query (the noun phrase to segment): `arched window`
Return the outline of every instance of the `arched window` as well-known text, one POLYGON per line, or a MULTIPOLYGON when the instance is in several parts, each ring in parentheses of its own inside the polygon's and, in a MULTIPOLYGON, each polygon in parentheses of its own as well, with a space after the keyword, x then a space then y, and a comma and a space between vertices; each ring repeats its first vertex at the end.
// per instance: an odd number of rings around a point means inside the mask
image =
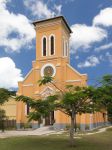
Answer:
POLYGON ((52 35, 50 37, 50 55, 54 55, 55 53, 55 37, 56 36, 52 35))
POLYGON ((54 53, 54 38, 55 37, 51 36, 51 55, 55 54, 54 53))
POLYGON ((42 39, 42 55, 45 56, 47 55, 47 39, 48 38, 44 37, 42 39))

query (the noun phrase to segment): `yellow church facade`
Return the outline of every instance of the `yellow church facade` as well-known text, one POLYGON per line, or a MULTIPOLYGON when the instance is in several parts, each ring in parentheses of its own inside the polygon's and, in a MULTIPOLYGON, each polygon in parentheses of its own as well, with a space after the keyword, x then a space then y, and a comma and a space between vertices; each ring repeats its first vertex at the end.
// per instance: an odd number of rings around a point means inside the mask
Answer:
MULTIPOLYGON (((87 86, 87 74, 81 74, 70 65, 70 51, 69 44, 70 34, 72 34, 72 32, 67 22, 63 16, 59 16, 59 17, 52 18, 44 20, 32 22, 35 28, 36 34, 36 60, 32 62, 32 68, 23 81, 18 83, 18 90, 17 95, 23 95, 31 97, 37 99, 40 97, 44 97, 50 94, 55 93, 56 89, 52 86, 50 84, 45 86, 41 86, 36 82, 41 79, 42 79, 43 76, 47 74, 51 75, 54 79, 55 84, 61 89, 64 90, 64 89, 66 85, 83 86, 87 86)), ((89 114, 77 115, 77 122, 80 126, 81 130, 90 129, 92 129, 103 124, 105 120, 102 113, 98 112, 95 114, 89 114)), ((53 124, 54 128, 61 129, 61 128, 65 128, 70 122, 70 120, 68 116, 59 111, 56 111, 52 113, 52 114, 49 118, 43 119, 43 122, 39 125, 42 126, 49 125, 53 124)), ((17 128, 20 128, 21 124, 27 122, 27 118, 28 108, 24 103, 18 101, 17 106, 17 112, 16 116, 17 128)), ((32 122, 32 127, 35 128, 39 127, 39 126, 38 122, 32 122)))
POLYGON ((16 113, 17 109, 16 106, 17 108, 17 102, 15 101, 15 97, 10 97, 9 100, 2 105, 0 105, 0 109, 5 110, 6 115, 8 120, 16 120, 16 116, 17 112, 16 113))

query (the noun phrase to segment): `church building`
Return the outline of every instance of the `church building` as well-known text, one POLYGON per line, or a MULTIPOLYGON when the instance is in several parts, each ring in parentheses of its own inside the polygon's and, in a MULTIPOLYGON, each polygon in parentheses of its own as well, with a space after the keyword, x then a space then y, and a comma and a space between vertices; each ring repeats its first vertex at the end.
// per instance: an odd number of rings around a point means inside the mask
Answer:
MULTIPOLYGON (((48 85, 43 86, 39 86, 38 81, 38 80, 42 79, 43 76, 47 74, 51 75, 54 79, 55 84, 61 89, 64 90, 64 89, 66 85, 83 86, 87 86, 87 74, 81 74, 70 65, 70 49, 69 44, 70 36, 72 32, 67 22, 63 16, 59 16, 52 18, 33 22, 34 27, 36 32, 36 57, 35 61, 32 62, 32 68, 30 71, 26 76, 23 81, 18 83, 18 90, 17 95, 21 95, 28 96, 32 98, 38 99, 39 97, 43 97, 47 96, 52 93, 55 93, 56 90, 55 87, 48 85)), ((99 112, 95 114, 87 114, 77 115, 77 122, 79 125, 81 130, 90 129, 92 129, 103 124, 104 123, 104 119, 102 113, 99 112)), ((54 119, 55 121, 53 125, 53 127, 59 129, 64 128, 69 124, 70 120, 68 116, 59 111, 56 111, 51 114, 51 116, 45 119, 43 119, 43 121, 39 126, 39 123, 34 121, 32 122, 32 126, 33 128, 37 128, 41 126, 51 125, 54 119)), ((22 124, 27 122, 27 117, 28 109, 26 105, 22 102, 17 102, 17 115, 16 119, 17 123, 17 128, 20 128, 21 124, 22 124)))

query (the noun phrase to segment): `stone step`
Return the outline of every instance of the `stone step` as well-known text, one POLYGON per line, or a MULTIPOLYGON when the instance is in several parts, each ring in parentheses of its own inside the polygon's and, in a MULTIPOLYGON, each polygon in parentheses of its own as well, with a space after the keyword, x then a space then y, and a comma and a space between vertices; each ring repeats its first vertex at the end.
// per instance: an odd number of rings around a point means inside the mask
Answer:
POLYGON ((40 127, 40 128, 33 130, 36 132, 37 132, 50 131, 54 129, 53 126, 43 126, 45 127, 40 127))

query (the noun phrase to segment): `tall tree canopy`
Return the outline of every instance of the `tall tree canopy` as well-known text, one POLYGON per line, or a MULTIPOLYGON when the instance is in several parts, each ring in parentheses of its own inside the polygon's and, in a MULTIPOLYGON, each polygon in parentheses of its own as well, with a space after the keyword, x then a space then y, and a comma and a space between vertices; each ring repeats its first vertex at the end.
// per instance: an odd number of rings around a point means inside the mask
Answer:
POLYGON ((100 102, 100 106, 101 106, 107 110, 109 120, 112 122, 112 75, 111 74, 109 75, 104 75, 101 80, 100 80, 97 88, 96 89, 96 97, 99 101, 100 102))
POLYGON ((96 101, 93 101, 92 96, 93 98, 94 88, 90 87, 77 87, 70 85, 65 88, 66 90, 64 91, 61 89, 57 87, 53 81, 53 78, 48 76, 49 77, 45 76, 42 80, 39 80, 39 86, 44 85, 48 83, 54 85, 55 88, 58 89, 59 92, 55 95, 51 95, 43 99, 35 100, 28 97, 22 96, 16 97, 17 101, 22 101, 29 104, 33 111, 31 113, 30 111, 29 118, 31 120, 37 120, 41 119, 41 116, 45 117, 45 116, 49 115, 50 112, 54 110, 59 110, 69 116, 71 120, 70 135, 70 142, 73 147, 74 143, 73 139, 74 135, 74 128, 76 124, 76 116, 77 114, 88 113, 92 113, 92 112, 97 110, 98 109, 96 101))
MULTIPOLYGON (((16 92, 14 91, 10 91, 6 89, 2 88, 0 88, 0 105, 2 105, 9 100, 9 97, 17 95, 16 94, 16 92)), ((0 110, 0 130, 1 128, 3 132, 4 130, 4 121, 6 118, 5 110, 1 109, 0 110)))
POLYGON ((8 99, 11 95, 11 92, 6 89, 2 88, 0 88, 0 102, 1 106, 5 101, 8 101, 8 99))

